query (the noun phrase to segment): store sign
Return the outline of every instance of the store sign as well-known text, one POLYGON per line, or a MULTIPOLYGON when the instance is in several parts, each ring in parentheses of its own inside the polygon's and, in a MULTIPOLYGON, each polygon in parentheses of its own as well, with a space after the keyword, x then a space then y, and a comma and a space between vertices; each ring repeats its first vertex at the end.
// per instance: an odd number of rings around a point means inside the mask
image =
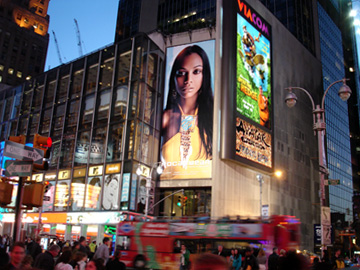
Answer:
POLYGON ((51 181, 49 180, 55 180, 56 178, 56 173, 48 173, 46 174, 45 175, 45 180, 51 181))
POLYGON ((121 202, 127 202, 129 198, 130 179, 130 173, 126 173, 124 174, 123 175, 122 187, 121 198, 121 202))
POLYGON ((58 179, 61 180, 70 179, 71 174, 71 170, 61 170, 60 172, 59 170, 58 179))
POLYGON ((131 185, 130 200, 130 205, 129 209, 133 211, 137 210, 136 209, 136 198, 137 182, 137 178, 135 177, 133 177, 131 181, 131 185))
POLYGON ((146 166, 142 165, 139 166, 141 172, 140 175, 140 176, 149 177, 150 175, 150 168, 146 166))
POLYGON ((103 166, 91 166, 93 167, 89 167, 89 174, 87 175, 92 176, 98 176, 103 174, 103 166))
POLYGON ((42 174, 33 174, 32 176, 32 180, 38 182, 42 182, 43 180, 44 175, 42 174))
POLYGON ((254 162, 270 168, 272 167, 272 161, 271 134, 243 120, 239 117, 237 117, 236 122, 236 155, 245 158, 254 162))
POLYGON ((84 168, 80 168, 82 169, 75 169, 73 175, 74 179, 75 178, 85 177, 86 175, 86 169, 84 168))
POLYGON ((114 164, 110 164, 106 165, 106 169, 105 172, 106 174, 119 173, 121 168, 121 163, 116 163, 114 164))

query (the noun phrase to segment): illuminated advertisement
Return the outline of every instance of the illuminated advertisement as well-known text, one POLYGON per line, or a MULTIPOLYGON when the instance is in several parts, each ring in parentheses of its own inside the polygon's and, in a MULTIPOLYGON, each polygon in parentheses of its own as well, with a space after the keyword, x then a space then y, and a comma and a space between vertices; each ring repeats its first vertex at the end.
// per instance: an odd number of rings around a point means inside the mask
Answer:
MULTIPOLYGON (((165 170, 161 175, 161 179, 184 179, 211 178, 212 160, 213 101, 214 77, 215 43, 214 39, 206 41, 167 48, 166 57, 166 68, 163 111, 162 126, 161 158, 165 166, 165 170)), ((140 181, 139 189, 142 186, 140 181)))
POLYGON ((68 180, 64 181, 58 181, 57 185, 56 186, 55 201, 54 205, 55 207, 55 211, 66 211, 69 199, 70 181, 68 180))
POLYGON ((100 209, 100 196, 101 188, 102 176, 97 176, 99 177, 89 177, 88 180, 86 191, 85 210, 96 210, 100 209))
POLYGON ((49 184, 47 187, 47 189, 45 189, 43 202, 42 209, 44 212, 48 211, 52 211, 53 204, 55 195, 55 182, 49 182, 49 184))
POLYGON ((272 154, 271 145, 271 134, 245 121, 239 117, 237 117, 236 126, 236 155, 242 157, 260 164, 271 168, 271 158, 272 154))
POLYGON ((107 210, 118 210, 119 208, 119 201, 118 203, 119 196, 119 192, 120 174, 112 174, 110 175, 106 175, 105 177, 103 191, 102 209, 107 210))
POLYGON ((271 109, 271 57, 269 35, 269 28, 265 22, 243 1, 238 1, 239 7, 237 18, 237 70, 236 74, 237 78, 237 82, 236 109, 240 114, 269 129, 271 128, 270 107, 271 109))
POLYGON ((222 159, 236 160, 245 165, 269 172, 273 171, 273 126, 272 93, 272 57, 271 26, 247 2, 240 0, 224 1, 223 47, 221 78, 222 83, 221 118, 221 148, 220 155, 222 159))

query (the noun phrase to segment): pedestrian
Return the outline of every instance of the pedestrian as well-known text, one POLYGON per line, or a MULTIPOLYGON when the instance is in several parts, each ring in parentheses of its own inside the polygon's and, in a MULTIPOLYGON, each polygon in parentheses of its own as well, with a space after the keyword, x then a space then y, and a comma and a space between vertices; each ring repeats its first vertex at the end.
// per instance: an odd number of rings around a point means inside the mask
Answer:
POLYGON ((93 257, 94 261, 95 260, 99 258, 103 259, 104 263, 104 265, 106 264, 109 258, 109 249, 110 239, 108 237, 104 237, 103 240, 103 244, 99 246, 93 257))
POLYGON ((87 254, 88 257, 90 254, 90 250, 86 242, 86 238, 83 236, 81 236, 79 240, 79 245, 80 243, 79 250, 80 251, 87 254))
POLYGON ((224 257, 215 255, 215 254, 204 253, 200 255, 199 255, 195 261, 194 262, 192 270, 228 270, 229 268, 228 264, 225 258, 224 257))
MULTIPOLYGON (((230 251, 229 262, 230 266, 233 266, 234 257, 236 256, 234 256, 235 252, 235 250, 233 247, 230 251)), ((234 269, 234 267, 231 267, 231 269, 234 269)))
POLYGON ((38 255, 42 253, 42 248, 40 244, 41 242, 41 238, 39 237, 37 237, 31 246, 30 256, 31 255, 34 261, 38 255))
POLYGON ((310 270, 310 262, 305 256, 301 254, 297 254, 295 250, 294 251, 290 251, 284 256, 283 257, 281 264, 280 264, 278 269, 281 270, 290 270, 288 269, 295 270, 310 270))
POLYGON ((66 250, 68 251, 63 252, 56 262, 55 269, 56 270, 72 270, 74 269, 70 263, 72 257, 72 253, 70 250, 66 250))
POLYGON ((264 250, 261 248, 259 251, 258 255, 257 256, 258 263, 259 265, 259 269, 262 270, 266 270, 266 266, 267 258, 264 250))
POLYGON ((2 243, 0 243, 0 268, 8 264, 10 259, 8 253, 6 252, 6 248, 4 244, 2 243))
POLYGON ((25 250, 25 244, 22 242, 15 242, 13 246, 11 247, 10 252, 10 262, 3 268, 1 269, 6 270, 17 270, 17 269, 21 270, 21 264, 26 255, 25 250))
POLYGON ((79 251, 74 254, 76 255, 73 255, 73 258, 70 263, 75 270, 76 266, 78 267, 78 270, 84 270, 86 265, 87 258, 87 254, 83 252, 79 251))
POLYGON ((93 240, 89 245, 90 252, 89 259, 91 260, 93 257, 97 249, 96 240, 93 240))
POLYGON ((190 253, 189 251, 183 243, 181 246, 180 269, 181 270, 186 270, 190 269, 190 253))
POLYGON ((78 241, 74 241, 74 242, 71 248, 73 256, 77 253, 76 252, 80 251, 80 243, 78 241))
POLYGON ((223 246, 222 245, 218 245, 218 248, 216 253, 214 254, 216 254, 225 258, 226 258, 226 255, 223 249, 223 246))
POLYGON ((53 270, 55 265, 55 263, 54 258, 57 257, 60 251, 60 247, 57 245, 53 245, 46 251, 38 255, 35 260, 34 267, 39 269, 46 270, 53 270))
POLYGON ((237 248, 236 250, 235 248, 234 253, 234 260, 232 265, 234 270, 239 270, 241 268, 242 262, 242 256, 237 248))
POLYGON ((268 270, 277 270, 278 266, 278 259, 279 257, 278 252, 278 248, 276 247, 273 248, 273 253, 269 256, 268 261, 268 270))
POLYGON ((258 262, 256 258, 253 254, 253 249, 251 247, 247 247, 245 250, 245 257, 243 269, 246 270, 259 270, 259 266, 258 262))
POLYGON ((121 257, 121 250, 117 249, 118 250, 115 250, 113 258, 111 260, 110 259, 106 265, 106 269, 109 270, 126 270, 126 267, 124 263, 120 261, 121 257))
POLYGON ((345 268, 345 264, 344 259, 341 254, 341 249, 339 248, 338 247, 335 251, 335 253, 332 260, 332 265, 333 269, 343 269, 345 268))
POLYGON ((86 264, 85 270, 106 270, 106 268, 104 264, 104 260, 100 258, 96 259, 94 259, 90 261, 86 264))

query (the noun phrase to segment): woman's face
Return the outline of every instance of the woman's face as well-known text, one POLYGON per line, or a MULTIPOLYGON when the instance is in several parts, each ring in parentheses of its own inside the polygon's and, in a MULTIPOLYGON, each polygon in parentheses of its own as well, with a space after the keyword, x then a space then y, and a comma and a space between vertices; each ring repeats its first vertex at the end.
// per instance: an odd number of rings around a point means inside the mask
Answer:
POLYGON ((198 91, 199 91, 202 85, 203 75, 203 62, 200 56, 196 53, 192 53, 184 58, 182 62, 180 62, 180 68, 176 71, 175 76, 175 84, 176 90, 182 98, 190 98, 198 95, 198 91))

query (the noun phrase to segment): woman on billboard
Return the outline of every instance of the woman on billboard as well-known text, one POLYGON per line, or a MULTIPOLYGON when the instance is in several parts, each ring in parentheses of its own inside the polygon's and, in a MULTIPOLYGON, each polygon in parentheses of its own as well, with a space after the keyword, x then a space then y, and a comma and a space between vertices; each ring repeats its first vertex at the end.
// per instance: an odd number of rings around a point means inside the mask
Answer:
POLYGON ((165 170, 161 176, 162 179, 196 178, 204 178, 211 177, 212 144, 213 106, 213 94, 211 84, 211 76, 210 65, 208 57, 204 50, 199 45, 193 45, 185 48, 176 56, 171 71, 169 81, 169 91, 165 110, 163 114, 162 131, 162 158, 165 165, 165 170))

